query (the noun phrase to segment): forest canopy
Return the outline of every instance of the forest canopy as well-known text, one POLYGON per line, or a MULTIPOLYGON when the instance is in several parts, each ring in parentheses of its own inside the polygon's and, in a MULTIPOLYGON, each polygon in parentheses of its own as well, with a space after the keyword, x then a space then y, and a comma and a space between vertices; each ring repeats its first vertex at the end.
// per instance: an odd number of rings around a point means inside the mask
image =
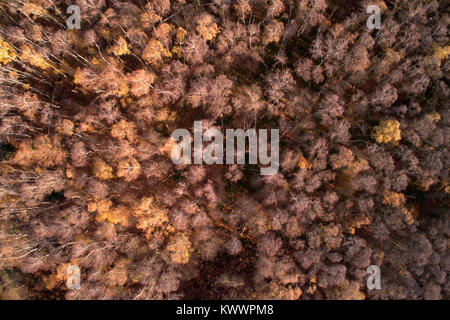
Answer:
POLYGON ((71 0, 71 4, 80 7, 80 29, 68 29, 68 0, 0 0, 0 299, 448 299, 450 295, 449 216, 449 151, 450 125, 449 96, 450 46, 448 29, 450 14, 446 0, 375 0, 371 1, 317 0, 71 0), (279 129, 280 172, 264 177, 258 164, 173 164, 171 132, 180 127, 192 131, 194 121, 202 121, 204 129, 279 129), (367 268, 373 264, 381 268, 381 290, 366 288, 367 268), (369 29, 367 6, 376 5, 381 9, 381 29, 369 29), (67 288, 68 268, 74 265, 81 269, 80 289, 67 288))

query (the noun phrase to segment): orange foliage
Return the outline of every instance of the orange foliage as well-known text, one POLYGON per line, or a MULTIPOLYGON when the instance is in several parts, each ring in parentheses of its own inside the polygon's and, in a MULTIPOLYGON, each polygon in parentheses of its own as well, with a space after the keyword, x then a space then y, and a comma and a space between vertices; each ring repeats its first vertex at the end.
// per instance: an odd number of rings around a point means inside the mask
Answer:
POLYGON ((184 264, 188 263, 190 258, 191 244, 187 235, 183 233, 176 235, 171 238, 168 245, 167 244, 167 249, 170 255, 172 262, 180 264, 184 264))
POLYGON ((101 180, 109 180, 113 178, 114 178, 113 172, 113 168, 105 163, 103 160, 97 158, 97 159, 94 160, 93 167, 93 172, 95 176, 101 180))
POLYGON ((16 152, 12 161, 15 164, 25 166, 35 164, 45 167, 50 167, 63 164, 67 156, 67 152, 62 149, 60 138, 57 136, 50 137, 46 135, 42 135, 31 141, 27 140, 20 143, 17 152, 16 152))
POLYGON ((137 135, 134 123, 132 122, 126 122, 128 121, 122 119, 119 123, 113 125, 110 134, 113 138, 115 138, 119 140, 126 139, 131 143, 133 144, 137 142, 137 135))

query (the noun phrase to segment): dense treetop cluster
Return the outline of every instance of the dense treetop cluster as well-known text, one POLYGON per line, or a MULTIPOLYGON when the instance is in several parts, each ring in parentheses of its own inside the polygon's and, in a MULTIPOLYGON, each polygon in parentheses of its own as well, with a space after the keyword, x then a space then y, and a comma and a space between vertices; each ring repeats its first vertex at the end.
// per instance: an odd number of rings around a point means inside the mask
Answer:
POLYGON ((350 1, 340 0, 71 0, 0 0, 0 299, 448 299, 450 295, 449 216, 449 147, 450 129, 449 90, 450 52, 448 28, 450 16, 446 0, 423 0, 350 1), (276 128, 280 130, 280 173, 261 177, 258 165, 174 165, 170 157, 174 143, 169 136, 177 127, 190 129, 197 119, 210 128, 276 128), (366 289, 366 268, 371 265, 381 266, 381 290, 366 289), (65 283, 69 264, 81 267, 81 290, 68 290, 65 283), (78 5, 81 10, 81 30, 69 30, 66 26, 68 4, 78 5), (368 30, 366 7, 372 4, 382 8, 381 29, 368 30))

